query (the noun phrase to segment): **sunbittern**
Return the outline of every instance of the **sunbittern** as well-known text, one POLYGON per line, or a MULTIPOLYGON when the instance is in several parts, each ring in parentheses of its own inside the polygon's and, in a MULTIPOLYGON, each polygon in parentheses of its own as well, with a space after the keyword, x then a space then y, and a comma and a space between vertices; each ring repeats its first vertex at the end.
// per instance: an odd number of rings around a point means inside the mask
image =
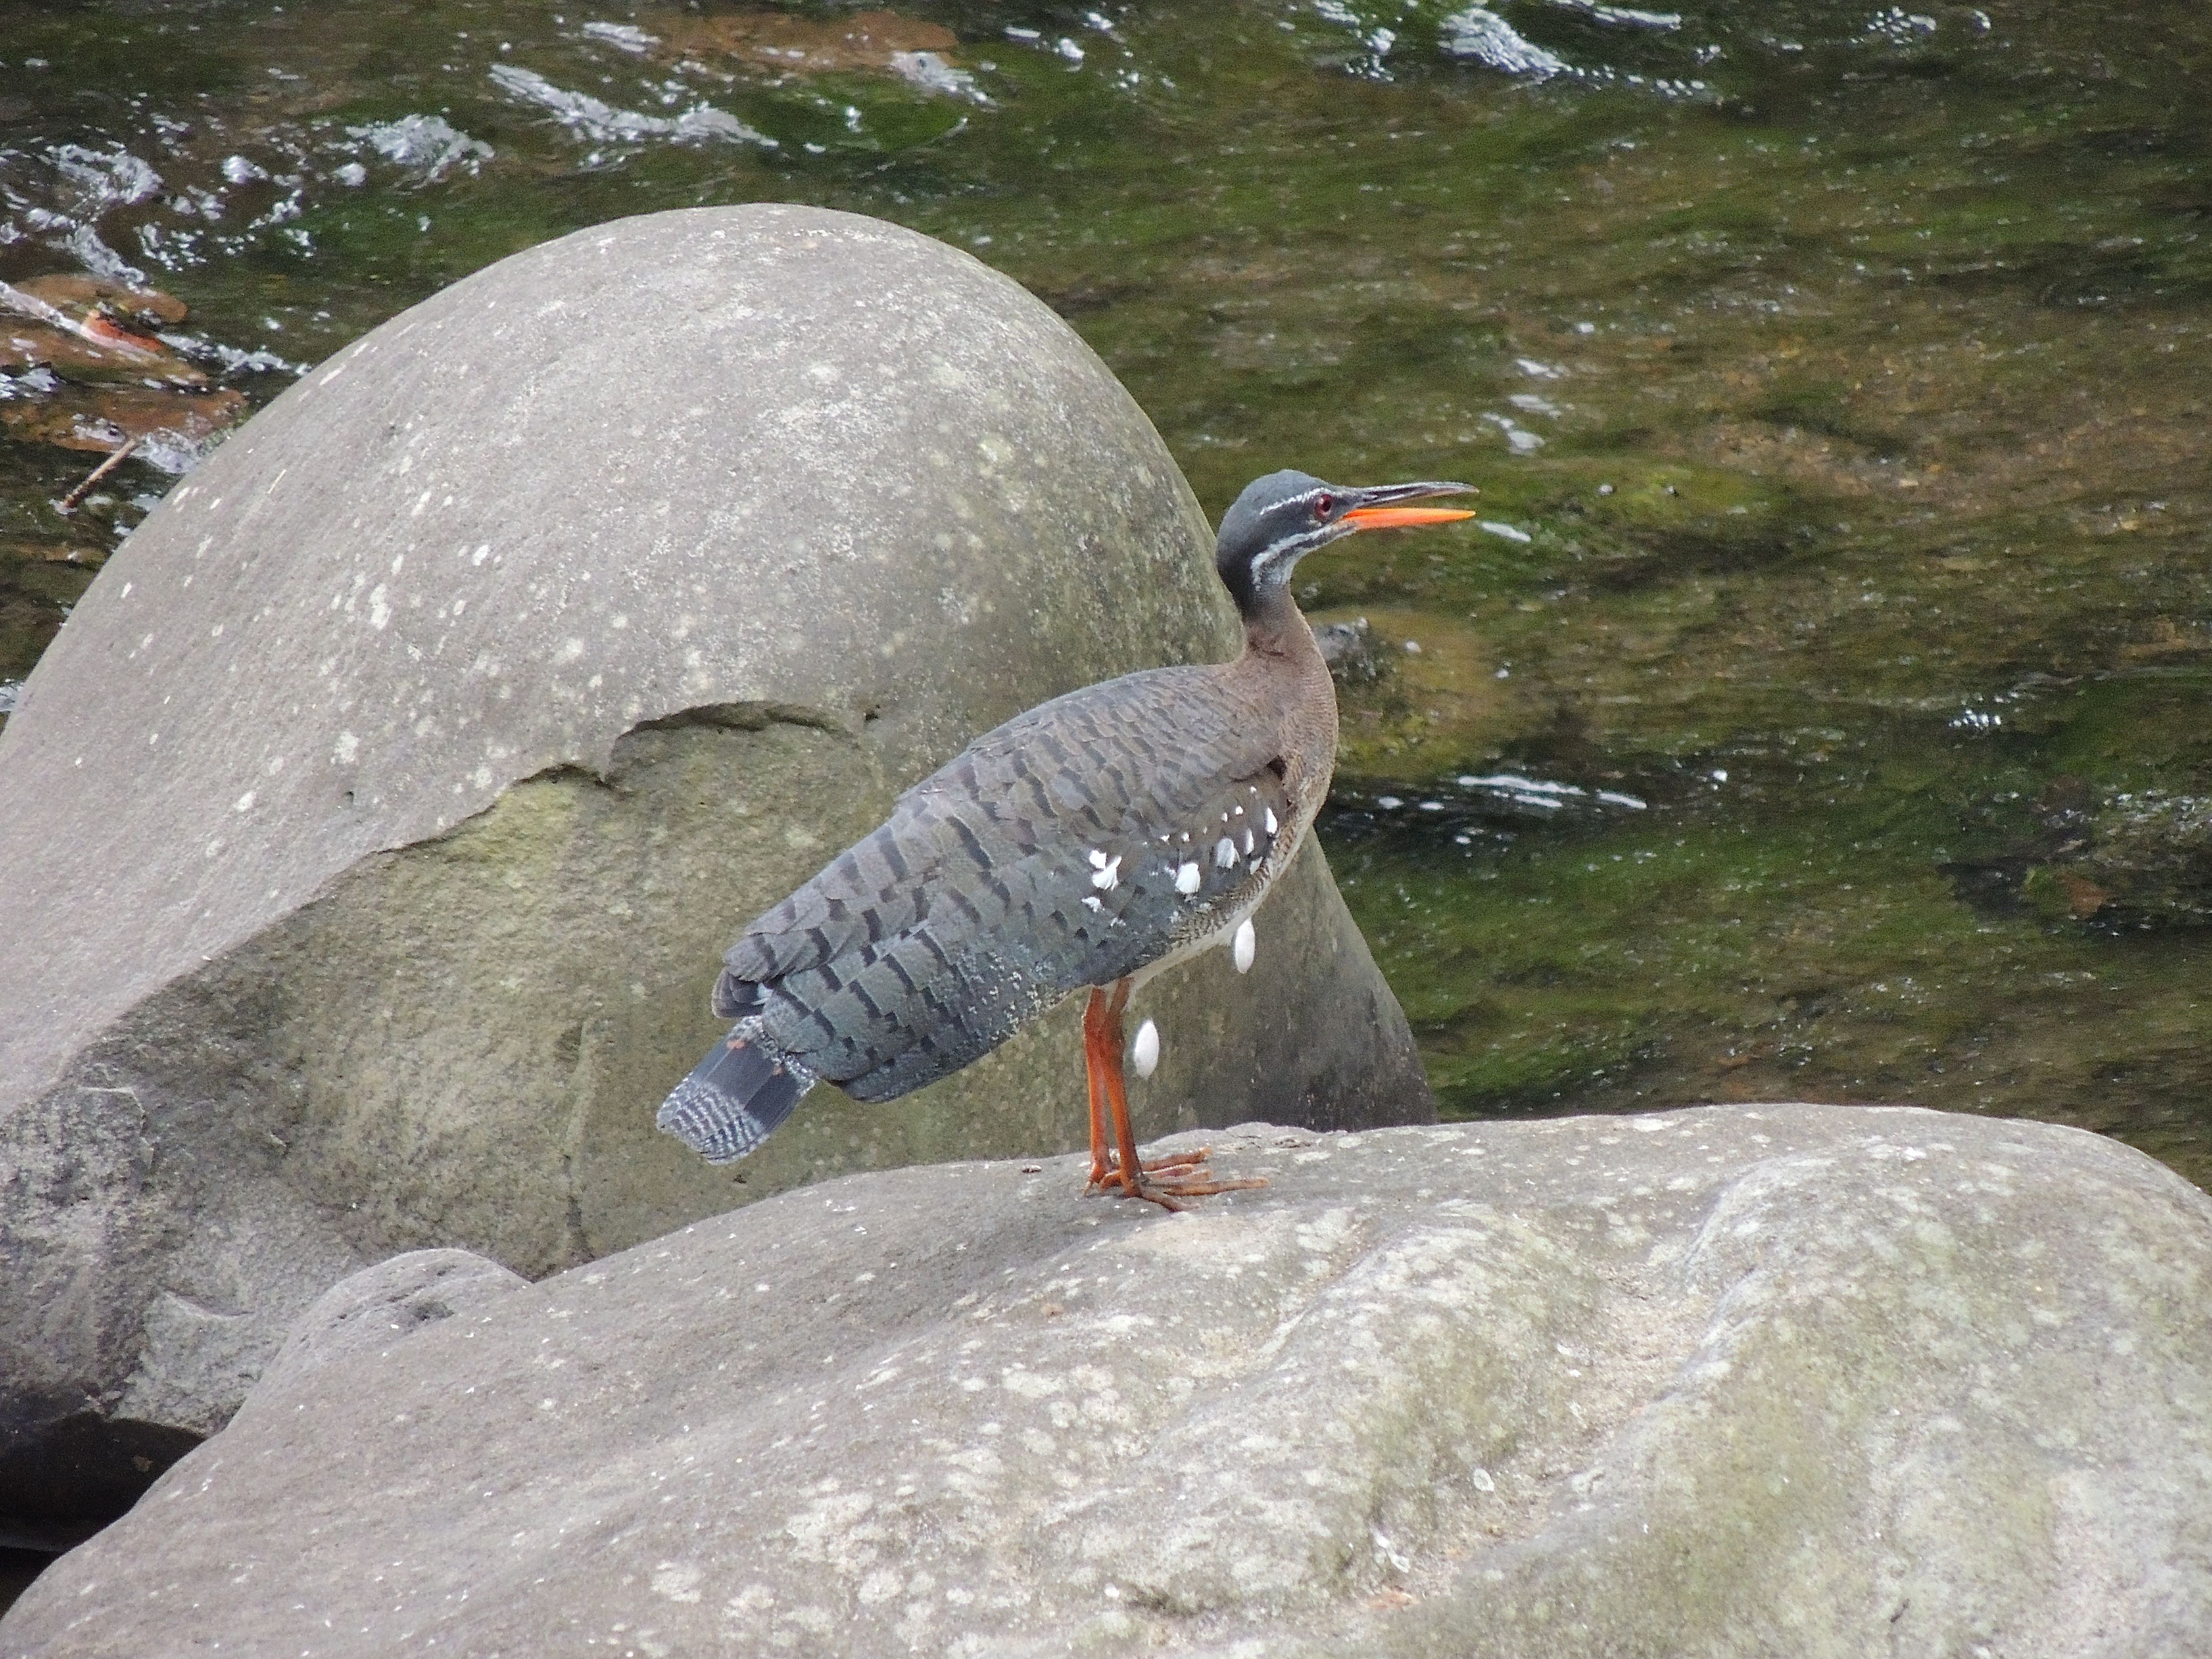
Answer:
MULTIPOLYGON (((1090 991, 1084 1026, 1091 1118, 1091 1183, 1163 1204, 1261 1182, 1215 1179, 1202 1153, 1146 1166, 1139 1160, 1123 1085, 1124 1011, 1133 988, 1154 973, 1215 945, 1230 944, 1241 972, 1255 949, 1252 914, 1300 847, 1330 785, 1339 729, 1332 677, 1287 586, 1301 557, 1355 532, 1462 520, 1469 512, 1401 504, 1471 489, 1449 482, 1346 489, 1288 470, 1250 483, 1221 520, 1215 563, 1244 621, 1245 648, 1232 663, 1139 671, 1047 702, 998 727, 898 798, 890 819, 749 927, 726 954, 712 1006, 736 1024, 659 1108, 657 1123, 717 1164, 751 1152, 823 1078, 863 1102, 890 1100, 968 1065, 1078 989, 1090 991)), ((1157 1062, 1158 1035, 1147 1020, 1135 1045, 1140 1076, 1157 1062)))

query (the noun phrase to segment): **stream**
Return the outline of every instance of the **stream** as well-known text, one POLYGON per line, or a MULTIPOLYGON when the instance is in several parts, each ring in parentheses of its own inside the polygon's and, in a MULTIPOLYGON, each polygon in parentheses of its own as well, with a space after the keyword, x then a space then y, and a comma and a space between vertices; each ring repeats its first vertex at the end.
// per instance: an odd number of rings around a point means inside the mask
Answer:
POLYGON ((1344 754, 1323 836, 1344 891, 1411 1018, 1448 1115, 1552 1114, 1748 1099, 1892 1101, 2064 1121, 2119 1137, 2211 1186, 2212 581, 2204 457, 2212 292, 2212 12, 2197 4, 1887 7, 1838 0, 1638 9, 1583 0, 1255 0, 1241 4, 552 5, 510 0, 105 3, 0 10, 0 711, 99 566, 178 476, 307 366, 467 271, 586 224, 693 204, 796 200, 884 216, 972 251, 1054 305, 1123 378, 1215 514, 1253 475, 1290 465, 1347 483, 1460 476, 1481 487, 1477 523, 1310 560, 1300 598, 1346 640, 1344 754), (61 511, 106 453, 132 453, 61 511))

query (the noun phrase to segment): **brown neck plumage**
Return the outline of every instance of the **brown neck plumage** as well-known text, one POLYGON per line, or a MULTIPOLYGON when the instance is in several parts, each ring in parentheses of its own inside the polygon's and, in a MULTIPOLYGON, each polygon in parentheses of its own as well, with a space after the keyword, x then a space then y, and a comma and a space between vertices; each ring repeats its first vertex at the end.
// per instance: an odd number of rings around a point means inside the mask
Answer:
POLYGON ((1337 711, 1333 679, 1308 623, 1286 592, 1278 588, 1245 615, 1245 651, 1230 671, 1236 677, 1264 683, 1255 699, 1278 722, 1287 777, 1294 793, 1304 798, 1306 814, 1317 808, 1333 769, 1338 732, 1337 711))
POLYGON ((1277 587, 1259 600, 1243 617, 1247 653, 1303 662, 1308 659, 1321 664, 1321 656, 1310 626, 1285 587, 1277 587))

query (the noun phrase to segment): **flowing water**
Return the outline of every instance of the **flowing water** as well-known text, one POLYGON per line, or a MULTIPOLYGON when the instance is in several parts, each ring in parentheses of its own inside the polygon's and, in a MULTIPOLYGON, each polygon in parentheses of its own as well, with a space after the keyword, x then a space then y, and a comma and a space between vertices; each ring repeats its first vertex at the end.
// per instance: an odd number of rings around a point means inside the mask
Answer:
POLYGON ((1215 513, 1251 475, 1289 464, 1348 482, 1456 475, 1481 486, 1480 526, 1352 544, 1304 568, 1308 608, 1358 629, 1328 849, 1454 1114, 1549 1113, 1767 1097, 1899 1101, 2067 1121, 2116 1134, 2211 1185, 2212 581, 2203 457, 2212 267, 2212 14, 2197 3, 1884 7, 1863 0, 1630 9, 1583 0, 1265 0, 1110 6, 913 3, 898 9, 449 0, 106 4, 0 9, 0 276, 58 315, 1 314, 0 480, 0 705, 116 541, 224 427, 359 332, 489 260, 595 221, 695 203, 802 200, 887 216, 974 251, 1053 303, 1121 374, 1215 513), (131 434, 143 442, 64 514, 56 506, 131 434))

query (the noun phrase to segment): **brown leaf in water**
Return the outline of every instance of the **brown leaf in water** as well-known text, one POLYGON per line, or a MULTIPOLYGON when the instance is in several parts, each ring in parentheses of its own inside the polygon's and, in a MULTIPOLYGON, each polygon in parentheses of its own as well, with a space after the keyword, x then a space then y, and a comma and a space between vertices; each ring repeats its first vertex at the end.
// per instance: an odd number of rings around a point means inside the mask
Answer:
POLYGON ((2185 633, 2170 617, 2161 615, 2154 619, 2148 641, 2124 643, 2118 652, 2123 661, 2135 661, 2203 650, 2208 641, 2205 635, 2193 623, 2185 633))
POLYGON ((106 562, 109 553, 95 547, 52 542, 0 542, 0 559, 15 558, 43 563, 78 565, 88 568, 96 568, 106 562))
POLYGON ((226 388, 197 395, 136 387, 70 386, 52 398, 0 403, 0 428, 9 437, 89 453, 111 453, 128 440, 166 432, 189 441, 198 442, 241 419, 249 410, 242 393, 226 388))
POLYGON ((144 329, 179 325, 188 317, 188 307, 181 301, 159 290, 132 286, 86 273, 57 273, 31 278, 14 285, 20 290, 80 319, 99 307, 144 329))
POLYGON ((100 341, 9 315, 0 314, 0 368, 16 374, 43 365, 65 380, 90 385, 140 385, 150 380, 172 387, 198 389, 209 384, 205 374, 156 343, 137 344, 120 340, 100 341))
POLYGON ((2056 872, 2057 878, 2066 896, 2069 914, 2076 920, 2085 920, 2094 916, 2111 901, 2113 894, 2086 878, 2070 872, 2060 871, 2056 872))
POLYGON ((890 70, 895 53, 922 52, 947 55, 957 46, 957 36, 943 26, 883 10, 869 10, 836 18, 818 19, 779 12, 726 14, 705 18, 660 14, 639 19, 648 32, 660 35, 662 57, 720 55, 735 57, 757 67, 797 73, 890 70))

